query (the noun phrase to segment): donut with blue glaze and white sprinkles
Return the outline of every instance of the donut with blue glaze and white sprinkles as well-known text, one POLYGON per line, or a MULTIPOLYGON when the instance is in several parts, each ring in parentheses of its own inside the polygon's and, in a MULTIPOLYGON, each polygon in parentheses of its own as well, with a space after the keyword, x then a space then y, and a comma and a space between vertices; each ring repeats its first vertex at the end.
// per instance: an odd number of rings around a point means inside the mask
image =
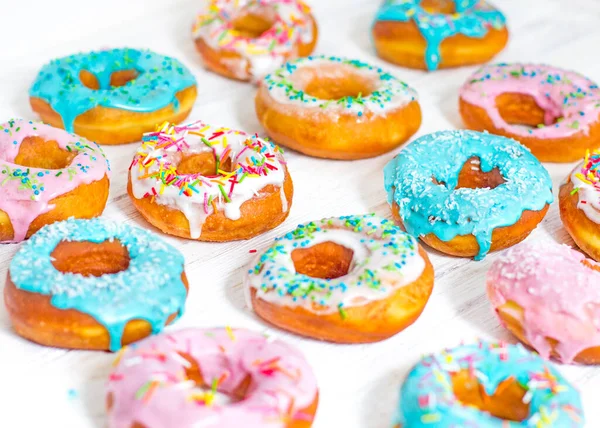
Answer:
POLYGON ((153 130, 156 124, 166 121, 179 122, 187 117, 196 99, 196 80, 189 70, 178 60, 146 50, 120 48, 72 55, 53 60, 42 68, 29 91, 30 101, 33 110, 47 123, 81 135, 100 144, 121 144, 140 140, 143 133, 153 130))
POLYGON ((580 160, 588 150, 592 150, 600 147, 600 89, 597 84, 579 73, 545 65, 516 63, 486 65, 469 77, 462 87, 460 93, 460 110, 463 120, 468 128, 479 131, 486 130, 492 133, 516 139, 529 148, 541 162, 572 162, 580 160))
POLYGON ((290 60, 310 55, 314 49, 317 42, 318 34, 317 24, 308 5, 303 0, 207 0, 196 19, 193 30, 196 46, 202 57, 205 66, 211 71, 233 79, 258 82, 266 75, 290 60))
POLYGON ((409 144, 402 152, 386 165, 384 172, 385 187, 394 218, 410 234, 421 239, 430 246, 445 253, 462 257, 473 257, 477 260, 484 258, 488 252, 509 247, 525 239, 544 217, 550 204, 553 200, 551 179, 548 172, 528 150, 516 141, 504 137, 471 131, 441 131, 426 135, 409 144))
POLYGON ((389 220, 372 215, 330 218, 303 224, 278 239, 252 263, 245 279, 245 289, 249 304, 260 317, 275 325, 298 334, 326 341, 345 343, 363 343, 383 340, 405 329, 419 317, 427 302, 433 287, 433 268, 426 254, 413 237, 402 231, 389 220))
POLYGON ((481 342, 477 344, 464 345, 424 357, 409 373, 401 388, 398 410, 394 422, 394 427, 407 428, 431 427, 442 428, 466 427, 507 428, 532 427, 540 428, 553 427, 575 428, 585 426, 581 400, 578 391, 549 363, 520 345, 481 342))
POLYGON ((376 15, 372 31, 375 47, 379 56, 386 61, 403 66, 431 71, 439 69, 487 62, 504 48, 508 40, 508 32, 503 14, 485 0, 385 0, 376 15))
POLYGON ((17 252, 10 264, 4 295, 5 304, 14 329, 20 335, 37 343, 54 347, 116 351, 122 346, 162 330, 164 326, 179 317, 183 312, 187 294, 187 282, 184 271, 184 258, 179 251, 147 231, 102 218, 89 220, 72 219, 46 226, 36 233, 17 252))
POLYGON ((178 126, 166 123, 158 127, 156 132, 146 134, 129 170, 128 192, 134 204, 146 220, 164 232, 184 238, 220 242, 250 238, 274 228, 287 218, 293 197, 293 185, 280 148, 267 140, 243 132, 222 127, 215 127, 198 121, 190 124, 178 126))
POLYGON ((265 77, 255 99, 257 117, 270 137, 277 143, 312 156, 337 159, 356 159, 372 157, 390 151, 403 143, 418 130, 421 122, 421 112, 416 91, 404 82, 380 68, 361 61, 329 56, 312 56, 289 62, 265 77))
POLYGON ((91 218, 101 215, 105 207, 109 191, 109 164, 101 148, 96 144, 78 136, 45 124, 18 119, 13 119, 0 125, 0 242, 18 242, 27 238, 45 225, 72 217, 77 218, 91 218))

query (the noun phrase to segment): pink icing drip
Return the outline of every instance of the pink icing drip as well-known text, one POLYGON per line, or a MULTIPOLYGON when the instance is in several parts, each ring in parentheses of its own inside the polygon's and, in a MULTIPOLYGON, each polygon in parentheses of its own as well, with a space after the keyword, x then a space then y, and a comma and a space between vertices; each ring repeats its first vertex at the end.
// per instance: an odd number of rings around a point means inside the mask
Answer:
POLYGON ((88 184, 101 179, 108 174, 108 165, 100 149, 96 144, 62 130, 40 123, 34 123, 19 119, 0 125, 4 131, 0 132, 0 171, 19 169, 30 171, 29 177, 38 180, 45 189, 35 196, 31 189, 23 189, 20 180, 7 180, 5 174, 0 175, 0 210, 5 211, 11 221, 14 232, 13 242, 18 242, 24 240, 30 225, 39 215, 51 210, 54 206, 48 203, 53 199, 73 190, 82 184, 88 184), (23 139, 29 136, 39 136, 48 141, 55 140, 61 149, 66 149, 69 144, 73 148, 76 141, 94 148, 77 148, 79 154, 73 159, 71 165, 76 168, 75 173, 70 174, 67 168, 60 170, 50 170, 26 167, 14 164, 14 160, 18 154, 23 139), (85 173, 80 169, 87 169, 85 173), (41 177, 36 174, 43 173, 41 177))
POLYGON ((316 380, 310 368, 299 351, 278 340, 271 341, 264 336, 247 330, 205 329, 189 329, 153 337, 126 349, 110 377, 106 393, 113 395, 113 407, 109 414, 109 426, 113 428, 128 428, 136 421, 148 428, 177 427, 182 428, 201 427, 238 428, 242 420, 244 428, 274 427, 286 427, 286 414, 296 418, 306 418, 298 412, 312 403, 317 393, 316 380), (191 399, 196 388, 184 375, 187 363, 179 354, 186 354, 196 361, 206 382, 222 379, 217 390, 226 394, 231 392, 249 375, 252 380, 247 397, 239 402, 224 406, 215 404, 209 405, 191 399), (159 381, 151 393, 142 389, 152 380, 159 381))
POLYGON ((487 275, 488 295, 495 309, 510 301, 517 303, 524 311, 523 325, 526 338, 542 357, 549 359, 551 349, 546 338, 553 338, 559 342, 555 349, 562 362, 570 363, 582 351, 588 348, 600 346, 600 272, 583 264, 584 260, 592 266, 600 267, 600 265, 567 246, 549 242, 543 242, 534 244, 521 244, 509 250, 493 264, 487 275))
POLYGON ((529 136, 538 138, 555 139, 572 136, 580 132, 587 134, 591 125, 599 121, 600 109, 600 91, 595 83, 578 73, 542 65, 522 64, 486 65, 472 75, 461 88, 460 97, 466 102, 485 109, 496 128, 502 129, 517 136, 529 136), (545 110, 544 127, 532 129, 522 126, 508 124, 501 116, 496 106, 496 97, 504 93, 518 93, 532 96, 539 107, 545 110), (565 118, 557 123, 552 123, 560 117, 565 118))

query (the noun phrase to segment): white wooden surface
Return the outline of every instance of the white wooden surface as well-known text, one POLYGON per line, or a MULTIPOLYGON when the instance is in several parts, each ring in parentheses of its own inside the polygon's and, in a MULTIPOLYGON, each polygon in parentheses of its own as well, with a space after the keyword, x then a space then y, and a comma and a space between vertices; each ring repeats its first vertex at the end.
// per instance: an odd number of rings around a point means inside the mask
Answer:
MULTIPOLYGON (((484 275, 496 255, 479 262, 432 254, 436 275, 435 289, 425 312, 412 327, 385 342, 367 345, 340 346, 303 339, 272 328, 253 315, 244 302, 241 280, 252 249, 262 250, 276 236, 305 221, 336 215, 373 212, 390 217, 383 187, 382 168, 396 152, 370 160, 350 162, 316 160, 288 151, 287 155, 295 186, 294 204, 288 220, 277 229, 249 241, 227 244, 210 244, 167 238, 185 254, 191 287, 185 315, 172 328, 227 325, 269 331, 300 347, 314 368, 319 381, 321 398, 315 428, 353 427, 387 427, 394 412, 400 383, 420 355, 479 338, 514 340, 496 321, 484 293, 484 275)), ((190 118, 261 133, 253 108, 254 87, 212 75, 202 69, 189 33, 199 0, 104 0, 95 2, 70 0, 3 0, 0 10, 0 122, 13 117, 35 118, 29 108, 27 91, 40 66, 54 57, 106 47, 144 47, 179 58, 197 75, 199 96, 190 118)), ((69 351, 42 347, 18 338, 11 330, 6 313, 0 305, 0 427, 105 427, 103 386, 114 356, 108 353, 69 351)), ((507 15, 511 34, 510 44, 497 60, 542 62, 572 68, 600 82, 600 1, 589 0, 495 0, 507 15)), ((418 135, 462 126, 457 107, 457 89, 475 68, 465 68, 428 74, 388 65, 375 57, 368 32, 380 0, 311 0, 321 31, 317 52, 360 58, 386 67, 418 89, 425 119, 418 135)), ((125 191, 126 171, 137 145, 105 149, 113 167, 111 191, 105 216, 143 227, 149 227, 134 209, 125 191)), ((581 390, 589 427, 600 426, 600 368, 563 366, 559 369, 581 390)), ((542 223, 529 239, 534 240, 548 236, 560 242, 572 243, 560 221, 555 203, 542 223)), ((11 258, 19 245, 4 245, 0 247, 0 278, 4 278, 11 258)), ((556 188, 573 166, 548 164, 556 188)))

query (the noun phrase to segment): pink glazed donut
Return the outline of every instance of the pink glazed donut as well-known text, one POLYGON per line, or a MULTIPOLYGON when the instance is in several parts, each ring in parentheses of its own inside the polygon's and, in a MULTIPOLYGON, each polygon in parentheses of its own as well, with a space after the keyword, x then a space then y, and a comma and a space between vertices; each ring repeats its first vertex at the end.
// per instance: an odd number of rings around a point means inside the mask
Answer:
POLYGON ((485 66, 472 75, 460 89, 460 111, 464 122, 468 128, 479 131, 487 130, 491 133, 515 139, 528 147, 539 160, 545 162, 573 162, 583 157, 588 149, 600 147, 600 90, 597 84, 578 73, 544 65, 522 64, 498 64, 485 66))
POLYGON ((318 389, 314 374, 300 352, 283 342, 247 330, 227 328, 189 329, 153 337, 124 349, 118 356, 108 382, 107 401, 109 424, 111 428, 252 428, 307 428, 311 426, 318 404, 318 389), (233 403, 221 405, 215 399, 216 390, 233 398, 233 403))
POLYGON ((533 348, 545 359, 553 357, 562 362, 567 363, 577 362, 587 364, 600 364, 600 264, 595 262, 569 247, 552 242, 539 242, 534 244, 521 244, 505 252, 503 256, 493 264, 487 275, 487 289, 489 298, 502 324, 524 343, 533 348))
POLYGON ((71 218, 92 218, 100 215, 104 209, 108 197, 109 185, 109 166, 104 154, 98 145, 83 138, 44 124, 20 119, 14 119, 0 125, 0 242, 19 242, 29 237, 44 225, 71 218))

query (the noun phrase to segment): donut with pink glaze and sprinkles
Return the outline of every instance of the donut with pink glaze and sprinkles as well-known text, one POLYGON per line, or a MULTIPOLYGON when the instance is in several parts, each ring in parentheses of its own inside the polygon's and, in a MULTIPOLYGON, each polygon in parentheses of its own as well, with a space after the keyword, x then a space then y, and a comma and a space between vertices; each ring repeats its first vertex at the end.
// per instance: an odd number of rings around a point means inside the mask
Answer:
POLYGON ((503 325, 524 343, 533 348, 545 359, 552 357, 564 363, 600 364, 600 270, 600 265, 570 247, 552 242, 538 242, 533 244, 522 244, 509 250, 493 264, 487 275, 487 285, 488 295, 503 325))
POLYGON ((460 112, 467 128, 479 131, 485 131, 515 139, 528 147, 539 160, 545 162, 573 162, 583 157, 587 150, 600 147, 600 90, 597 84, 580 74, 575 72, 544 65, 518 63, 486 65, 467 79, 460 92, 460 112))
POLYGON ((109 185, 109 164, 101 148, 96 144, 76 135, 41 123, 28 121, 21 119, 13 119, 0 125, 0 242, 19 242, 29 237, 45 225, 71 218, 90 218, 98 216, 103 212, 108 197, 109 185))
POLYGON ((118 356, 107 385, 107 407, 110 428, 240 428, 310 428, 319 402, 316 377, 300 352, 286 343, 251 331, 226 327, 210 329, 188 329, 153 337, 124 349, 118 356), (230 396, 232 403, 221 403, 217 392, 230 396))

